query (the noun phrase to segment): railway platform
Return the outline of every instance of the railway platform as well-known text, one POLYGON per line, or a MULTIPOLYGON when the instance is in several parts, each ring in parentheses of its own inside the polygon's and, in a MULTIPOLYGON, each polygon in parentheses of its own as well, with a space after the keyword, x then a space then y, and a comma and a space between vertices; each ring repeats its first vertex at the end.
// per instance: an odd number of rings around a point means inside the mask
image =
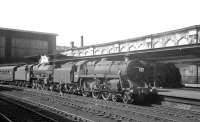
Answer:
POLYGON ((158 94, 162 96, 172 97, 183 98, 187 99, 200 100, 200 90, 192 90, 178 89, 167 89, 161 88, 163 89, 158 89, 158 94))

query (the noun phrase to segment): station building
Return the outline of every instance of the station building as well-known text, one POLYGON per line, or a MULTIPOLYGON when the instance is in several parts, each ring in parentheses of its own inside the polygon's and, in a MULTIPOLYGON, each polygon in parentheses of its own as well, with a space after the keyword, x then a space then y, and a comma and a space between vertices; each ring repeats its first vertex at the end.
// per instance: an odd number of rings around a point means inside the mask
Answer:
POLYGON ((55 53, 56 49, 56 38, 57 34, 51 33, 38 32, 21 30, 4 28, 0 28, 0 64, 5 63, 9 63, 24 62, 26 58, 24 57, 35 56, 33 55, 51 54, 55 53))

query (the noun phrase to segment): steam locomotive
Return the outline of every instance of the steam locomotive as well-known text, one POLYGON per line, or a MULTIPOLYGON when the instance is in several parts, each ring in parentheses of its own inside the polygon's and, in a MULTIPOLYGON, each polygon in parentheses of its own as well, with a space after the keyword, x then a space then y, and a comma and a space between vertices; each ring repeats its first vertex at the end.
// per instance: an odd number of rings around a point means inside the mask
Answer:
MULTIPOLYGON (((87 96, 91 96, 94 98, 102 98, 105 100, 109 100, 116 101, 120 99, 125 103, 141 102, 150 97, 156 95, 156 89, 151 87, 152 83, 153 75, 155 75, 149 65, 149 64, 143 61, 139 60, 112 61, 105 59, 99 60, 86 60, 66 62, 62 64, 51 64, 47 63, 37 64, 30 64, 10 66, 0 66, 0 79, 1 83, 14 84, 14 85, 30 87, 38 89, 45 89, 65 92, 87 96)), ((164 77, 169 77, 165 74, 163 74, 164 77)))

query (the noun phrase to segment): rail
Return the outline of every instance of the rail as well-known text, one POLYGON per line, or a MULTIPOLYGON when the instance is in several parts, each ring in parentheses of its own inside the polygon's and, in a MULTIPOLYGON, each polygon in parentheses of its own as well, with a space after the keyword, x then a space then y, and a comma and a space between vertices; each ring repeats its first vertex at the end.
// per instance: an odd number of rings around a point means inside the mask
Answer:
POLYGON ((0 118, 1 118, 7 122, 14 122, 12 120, 7 117, 7 116, 2 113, 0 113, 0 118))

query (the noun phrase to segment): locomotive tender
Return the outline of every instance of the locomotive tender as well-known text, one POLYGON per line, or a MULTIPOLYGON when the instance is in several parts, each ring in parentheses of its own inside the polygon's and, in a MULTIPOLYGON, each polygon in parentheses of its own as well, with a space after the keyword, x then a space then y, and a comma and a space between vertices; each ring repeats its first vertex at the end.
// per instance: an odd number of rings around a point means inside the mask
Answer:
POLYGON ((60 90, 67 92, 76 94, 80 94, 84 96, 91 96, 94 98, 102 98, 105 100, 111 100, 116 101, 120 98, 125 103, 130 103, 144 101, 148 97, 152 95, 156 94, 156 90, 149 86, 149 82, 147 76, 146 65, 143 61, 137 60, 113 61, 111 61, 104 59, 100 60, 83 60, 75 62, 74 61, 70 62, 66 62, 60 65, 52 65, 47 63, 39 64, 28 65, 16 66, 0 66, 0 81, 6 81, 16 85, 25 86, 30 86, 33 88, 60 90))

